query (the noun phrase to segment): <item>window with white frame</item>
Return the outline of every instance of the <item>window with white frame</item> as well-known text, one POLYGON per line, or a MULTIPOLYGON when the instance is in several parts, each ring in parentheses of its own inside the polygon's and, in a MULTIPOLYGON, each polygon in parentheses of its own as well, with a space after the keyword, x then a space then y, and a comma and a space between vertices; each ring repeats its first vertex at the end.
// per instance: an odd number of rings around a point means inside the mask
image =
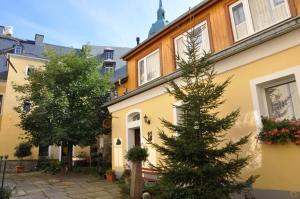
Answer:
POLYGON ((23 51, 22 46, 16 46, 14 50, 14 53, 17 54, 22 54, 22 49, 23 51))
POLYGON ((280 120, 287 119, 300 119, 300 100, 299 91, 300 89, 297 87, 296 76, 294 74, 283 76, 277 78, 271 79, 264 78, 268 79, 256 85, 256 92, 258 99, 259 111, 260 115, 274 119, 280 120))
POLYGON ((105 72, 108 73, 112 73, 116 70, 114 70, 115 66, 114 68, 114 63, 105 63, 104 68, 105 72))
POLYGON ((240 0, 236 2, 229 6, 229 10, 230 14, 232 27, 235 41, 240 40, 254 33, 269 27, 273 25, 290 17, 291 16, 289 7, 288 0, 240 0))
POLYGON ((3 100, 3 96, 4 95, 0 94, 0 116, 2 113, 2 108, 3 100))
MULTIPOLYGON (((195 31, 195 33, 197 37, 197 42, 199 46, 199 50, 201 55, 204 52, 209 52, 210 50, 210 45, 208 28, 207 23, 208 22, 204 21, 199 24, 195 26, 192 30, 188 30, 191 31, 195 31)), ((174 42, 175 46, 175 50, 176 54, 177 55, 181 58, 186 60, 187 58, 186 51, 187 51, 186 47, 187 43, 187 34, 185 33, 175 38, 174 42)))
POLYGON ((160 76, 160 54, 159 50, 156 50, 142 59, 138 61, 138 69, 139 85, 143 85, 143 84, 148 82, 160 76))
POLYGON ((296 82, 292 80, 283 83, 265 88, 265 92, 267 105, 268 109, 269 117, 281 120, 286 119, 292 119, 294 118, 299 119, 300 117, 299 113, 300 107, 299 93, 298 92, 296 82))

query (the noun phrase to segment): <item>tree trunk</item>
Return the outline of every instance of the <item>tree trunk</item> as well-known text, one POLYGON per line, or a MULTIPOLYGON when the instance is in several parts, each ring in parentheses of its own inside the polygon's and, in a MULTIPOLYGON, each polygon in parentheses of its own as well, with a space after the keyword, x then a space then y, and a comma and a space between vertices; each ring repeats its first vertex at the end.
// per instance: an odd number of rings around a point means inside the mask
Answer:
POLYGON ((72 143, 68 143, 67 148, 68 146, 67 153, 67 161, 68 171, 72 171, 73 167, 73 159, 72 161, 73 155, 73 145, 72 143))
POLYGON ((142 163, 140 162, 133 162, 132 165, 131 186, 130 189, 130 197, 134 199, 140 199, 142 195, 143 189, 142 169, 142 163))

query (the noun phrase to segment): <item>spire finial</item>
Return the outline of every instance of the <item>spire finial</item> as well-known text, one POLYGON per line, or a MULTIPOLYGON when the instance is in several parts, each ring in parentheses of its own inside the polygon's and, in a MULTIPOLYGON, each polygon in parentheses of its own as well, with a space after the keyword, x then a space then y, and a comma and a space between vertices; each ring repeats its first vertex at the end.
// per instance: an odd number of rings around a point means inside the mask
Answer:
POLYGON ((160 20, 164 20, 165 18, 165 10, 163 9, 162 0, 159 0, 159 8, 157 12, 157 19, 160 20))

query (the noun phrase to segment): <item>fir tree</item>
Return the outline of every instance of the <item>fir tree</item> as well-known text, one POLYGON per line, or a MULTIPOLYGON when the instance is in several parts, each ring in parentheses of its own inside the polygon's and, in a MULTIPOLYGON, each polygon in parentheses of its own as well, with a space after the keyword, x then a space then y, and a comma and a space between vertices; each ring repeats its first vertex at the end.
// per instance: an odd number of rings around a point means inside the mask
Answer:
POLYGON ((250 135, 243 137, 235 142, 226 139, 226 131, 230 129, 234 124, 239 114, 239 110, 235 110, 224 117, 220 117, 218 111, 220 107, 225 101, 222 97, 226 88, 230 83, 230 78, 223 82, 217 84, 214 80, 216 76, 211 54, 203 52, 203 56, 200 56, 200 47, 198 37, 196 31, 192 31, 187 34, 186 55, 187 59, 183 59, 177 56, 177 64, 181 71, 181 77, 182 83, 170 82, 167 92, 182 104, 174 107, 181 110, 181 119, 176 125, 164 119, 162 121, 164 127, 168 128, 172 135, 162 130, 159 131, 159 136, 162 142, 160 145, 153 143, 154 148, 161 154, 162 159, 156 168, 161 175, 159 186, 161 198, 215 199, 227 199, 234 193, 239 193, 252 184, 258 176, 251 176, 245 180, 239 178, 242 169, 248 164, 249 156, 240 157, 241 147, 247 143, 250 135))

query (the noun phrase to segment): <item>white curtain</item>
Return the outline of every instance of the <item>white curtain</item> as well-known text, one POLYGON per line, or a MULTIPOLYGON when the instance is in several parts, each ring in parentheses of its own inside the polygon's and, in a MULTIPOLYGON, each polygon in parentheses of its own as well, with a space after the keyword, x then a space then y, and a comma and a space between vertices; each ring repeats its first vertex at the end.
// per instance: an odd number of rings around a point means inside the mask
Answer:
POLYGON ((160 64, 159 51, 156 52, 146 58, 147 75, 147 81, 150 81, 160 76, 160 64))
POLYGON ((252 18, 254 28, 254 32, 259 31, 272 25, 285 19, 289 17, 289 14, 286 8, 287 4, 286 0, 282 1, 274 0, 248 0, 252 18))
POLYGON ((139 63, 139 82, 141 86, 144 82, 145 84, 145 65, 144 60, 141 60, 139 63))
POLYGON ((266 94, 268 106, 269 114, 272 118, 281 119, 279 120, 286 119, 300 118, 299 112, 300 110, 300 103, 296 82, 293 82, 285 84, 274 87, 268 88, 266 90, 266 94))
POLYGON ((175 43, 177 52, 176 52, 179 57, 185 60, 186 60, 187 57, 185 53, 186 49, 184 40, 184 36, 183 35, 181 36, 180 37, 176 39, 175 43))

